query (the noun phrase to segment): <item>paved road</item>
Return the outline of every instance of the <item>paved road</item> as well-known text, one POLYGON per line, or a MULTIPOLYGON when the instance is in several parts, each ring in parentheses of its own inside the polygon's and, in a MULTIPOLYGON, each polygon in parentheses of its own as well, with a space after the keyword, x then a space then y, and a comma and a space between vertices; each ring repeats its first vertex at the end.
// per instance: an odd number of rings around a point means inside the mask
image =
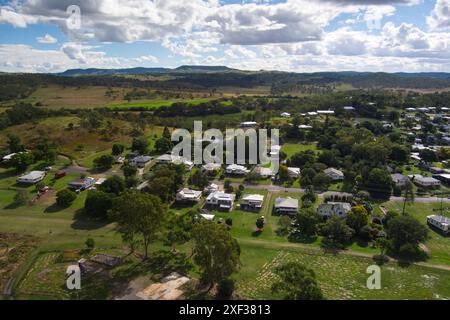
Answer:
MULTIPOLYGON (((258 185, 244 184, 244 188, 259 190, 265 190, 275 192, 282 192, 303 193, 306 189, 298 188, 286 188, 281 186, 273 185, 258 185)), ((445 203, 450 203, 450 199, 446 198, 432 197, 416 197, 414 201, 417 203, 439 203, 442 201, 445 203)), ((405 198, 401 197, 391 197, 389 201, 398 202, 403 202, 405 198)), ((224 183, 223 182, 217 180, 213 182, 220 185, 224 183)), ((232 187, 237 187, 241 184, 237 183, 232 183, 232 187)), ((318 195, 323 197, 323 193, 318 195)))

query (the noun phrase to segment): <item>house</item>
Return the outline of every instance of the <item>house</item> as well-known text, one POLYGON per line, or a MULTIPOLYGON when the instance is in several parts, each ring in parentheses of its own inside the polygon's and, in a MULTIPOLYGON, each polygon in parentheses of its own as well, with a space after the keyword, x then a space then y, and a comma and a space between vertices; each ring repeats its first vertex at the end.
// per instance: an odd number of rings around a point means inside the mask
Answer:
POLYGON ((256 122, 249 121, 247 122, 243 122, 240 124, 240 128, 245 129, 256 129, 258 127, 258 123, 256 122))
POLYGON ((391 174, 392 181, 394 182, 396 186, 401 188, 405 186, 408 183, 409 179, 408 177, 398 173, 394 173, 396 174, 391 174))
POLYGON ((16 155, 18 154, 16 153, 11 153, 13 154, 9 154, 3 157, 2 160, 3 163, 7 163, 12 160, 12 158, 16 155))
POLYGON ((432 215, 428 216, 427 217, 427 224, 431 227, 437 228, 440 231, 446 235, 450 235, 450 218, 442 216, 432 215))
POLYGON ((355 111, 355 108, 352 106, 345 106, 342 108, 346 111, 355 111))
POLYGON ((316 112, 308 112, 306 115, 310 117, 314 117, 318 116, 318 113, 316 112))
POLYGON ((273 170, 272 169, 258 166, 254 169, 254 173, 258 174, 263 178, 270 178, 274 176, 273 170))
POLYGON ((450 185, 450 174, 436 174, 438 175, 433 175, 433 178, 438 180, 447 185, 450 185))
POLYGON ((230 211, 233 207, 236 197, 234 194, 228 194, 223 192, 218 191, 208 195, 206 202, 206 205, 209 206, 225 211, 230 211))
POLYGON ((195 165, 193 163, 180 156, 176 156, 169 154, 164 154, 157 158, 156 159, 156 164, 160 165, 169 164, 177 164, 175 165, 183 164, 188 171, 192 169, 195 165))
POLYGON ((95 181, 95 179, 91 177, 87 177, 87 178, 77 180, 69 183, 68 188, 75 191, 82 191, 86 190, 90 188, 94 185, 95 181))
POLYGON ((441 168, 435 167, 431 167, 430 166, 429 171, 434 174, 439 174, 444 172, 445 171, 441 168))
POLYGON ((269 155, 272 157, 278 157, 281 151, 282 147, 279 145, 272 145, 270 151, 269 155))
POLYGON ((291 116, 291 114, 286 112, 285 112, 281 114, 281 117, 284 118, 290 118, 291 116))
POLYGON ((176 197, 176 201, 181 202, 199 202, 201 198, 202 192, 200 191, 193 190, 186 188, 184 188, 177 193, 176 197))
POLYGON ((301 170, 300 168, 292 167, 288 167, 288 173, 289 177, 294 179, 299 178, 301 174, 301 170))
POLYGON ((234 165, 230 165, 226 168, 226 172, 227 174, 236 175, 247 175, 250 171, 245 166, 233 164, 234 165))
POLYGON ((320 205, 317 210, 318 214, 325 218, 330 218, 328 217, 335 216, 345 218, 352 208, 350 203, 340 202, 329 202, 320 205))
POLYGON ((418 187, 425 188, 438 188, 440 185, 440 181, 434 178, 430 177, 425 177, 421 175, 411 175, 410 178, 418 187))
POLYGON ((125 157, 121 156, 115 156, 114 159, 114 164, 123 164, 125 161, 126 160, 125 157))
POLYGON ((95 182, 94 186, 97 187, 101 186, 107 179, 105 178, 100 178, 95 182))
POLYGON ((145 166, 151 162, 153 158, 149 156, 138 156, 130 160, 130 164, 135 166, 139 168, 145 168, 145 166))
POLYGON ((414 112, 417 110, 414 108, 406 108, 406 111, 410 112, 414 112))
POLYGON ((283 215, 296 215, 298 212, 299 207, 299 203, 298 199, 294 199, 290 197, 286 198, 277 198, 275 201, 274 207, 274 211, 276 214, 283 215))
POLYGON ((244 195, 244 196, 241 201, 240 205, 241 209, 251 211, 259 211, 262 207, 264 200, 264 195, 253 194, 251 195, 244 195))
POLYGON ((308 130, 314 128, 310 125, 299 125, 298 128, 302 130, 308 130))
POLYGON ((334 168, 329 168, 324 170, 324 173, 330 177, 333 181, 337 181, 345 179, 344 178, 344 173, 341 171, 334 168))
POLYGON ((334 111, 330 110, 321 110, 317 111, 317 114, 322 115, 334 115, 335 113, 334 111))
POLYGON ((217 172, 221 170, 222 165, 218 163, 210 163, 203 165, 201 168, 201 172, 205 172, 212 173, 217 172))
POLYGON ((204 194, 209 194, 214 193, 219 191, 219 186, 216 184, 212 183, 210 184, 206 187, 204 191, 206 193, 204 194))
POLYGON ((33 171, 21 176, 17 179, 18 184, 19 183, 28 184, 35 184, 41 181, 45 178, 46 174, 46 172, 42 171, 33 171))

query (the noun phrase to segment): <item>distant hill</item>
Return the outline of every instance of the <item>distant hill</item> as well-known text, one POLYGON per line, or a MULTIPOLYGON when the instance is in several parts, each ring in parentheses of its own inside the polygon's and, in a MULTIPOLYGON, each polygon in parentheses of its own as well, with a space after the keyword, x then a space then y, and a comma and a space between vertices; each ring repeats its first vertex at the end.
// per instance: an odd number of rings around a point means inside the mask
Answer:
POLYGON ((229 68, 225 66, 187 66, 181 66, 175 69, 165 68, 146 68, 142 67, 122 69, 99 69, 95 68, 83 69, 73 69, 57 74, 63 76, 90 76, 113 75, 132 75, 155 74, 185 73, 208 73, 221 72, 240 71, 238 70, 229 68))

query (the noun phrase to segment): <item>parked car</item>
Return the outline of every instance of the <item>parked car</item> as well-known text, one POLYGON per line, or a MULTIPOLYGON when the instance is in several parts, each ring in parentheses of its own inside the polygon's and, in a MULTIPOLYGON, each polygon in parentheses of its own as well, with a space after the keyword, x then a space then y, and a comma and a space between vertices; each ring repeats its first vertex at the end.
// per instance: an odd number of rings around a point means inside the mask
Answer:
POLYGON ((62 178, 66 176, 66 172, 61 170, 55 173, 55 178, 58 179, 62 178))

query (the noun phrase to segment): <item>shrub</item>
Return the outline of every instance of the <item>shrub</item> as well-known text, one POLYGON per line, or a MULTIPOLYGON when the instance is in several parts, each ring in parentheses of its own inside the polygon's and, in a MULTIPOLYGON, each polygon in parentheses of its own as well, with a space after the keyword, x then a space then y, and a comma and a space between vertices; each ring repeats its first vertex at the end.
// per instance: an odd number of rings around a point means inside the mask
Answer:
POLYGON ((232 296, 235 289, 235 284, 234 280, 230 279, 225 279, 221 281, 220 281, 218 285, 217 296, 218 299, 222 300, 226 300, 231 299, 232 296))
POLYGON ((76 198, 78 196, 73 191, 66 189, 59 191, 56 196, 56 203, 61 207, 67 207, 71 205, 76 198))

